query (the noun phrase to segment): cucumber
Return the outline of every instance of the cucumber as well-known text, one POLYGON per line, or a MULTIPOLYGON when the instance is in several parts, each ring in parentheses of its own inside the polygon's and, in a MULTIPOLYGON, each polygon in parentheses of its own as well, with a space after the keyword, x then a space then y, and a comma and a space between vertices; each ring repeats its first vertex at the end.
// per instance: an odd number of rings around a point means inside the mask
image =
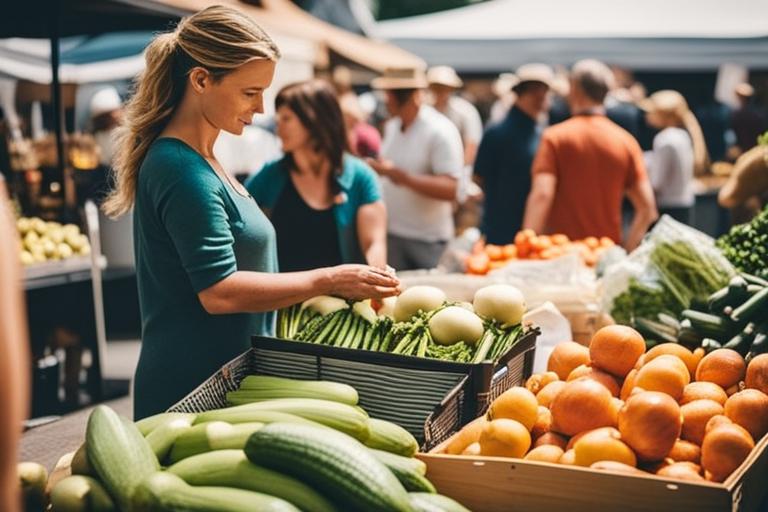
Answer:
POLYGON ((754 339, 756 333, 755 331, 756 327, 754 323, 749 323, 743 330, 731 338, 727 343, 723 345, 723 348, 731 349, 737 351, 743 356, 747 354, 754 339))
POLYGON ((758 286, 768 287, 768 282, 764 279, 754 275, 742 272, 741 275, 749 284, 760 285, 758 286))
POLYGON ((129 510, 133 493, 142 481, 150 475, 159 470, 159 463, 148 443, 134 424, 120 417, 107 406, 99 405, 92 412, 88 420, 86 431, 86 449, 89 461, 100 479, 121 510, 129 510))
POLYGON ((196 422, 219 421, 233 422, 230 418, 242 417, 256 411, 268 411, 292 414, 329 427, 347 434, 360 440, 368 439, 370 433, 368 415, 360 409, 346 404, 324 400, 314 399, 287 398, 247 404, 229 408, 205 412, 198 415, 196 422))
POLYGON ((228 487, 264 493, 286 500, 305 512, 334 512, 338 511, 326 498, 307 485, 291 477, 251 463, 242 450, 221 450, 193 456, 185 459, 168 468, 168 472, 180 477, 188 484, 195 486, 215 486, 228 487))
POLYGON ((768 308, 768 288, 763 288, 734 310, 731 315, 731 319, 735 322, 746 321, 750 321, 754 319, 762 313, 768 308))
POLYGON ((152 430, 146 437, 146 439, 159 461, 163 461, 168 455, 177 438, 183 434, 191 428, 191 424, 194 418, 191 414, 184 417, 176 417, 171 419, 152 430))
POLYGON ((709 311, 714 314, 718 314, 726 306, 731 304, 732 299, 730 293, 730 287, 727 286, 711 294, 708 298, 707 302, 709 311))
POLYGON ((705 336, 717 339, 721 339, 728 336, 730 327, 726 319, 722 317, 688 309, 682 312, 681 316, 685 319, 689 320, 694 330, 705 336))
POLYGON ((145 479, 137 489, 132 504, 132 512, 271 512, 300 512, 300 510, 286 501, 279 498, 256 492, 222 487, 196 487, 188 485, 179 477, 167 472, 157 472, 145 479))
POLYGON ((425 478, 426 466, 423 462, 417 459, 399 456, 389 452, 372 449, 371 453, 391 471, 397 478, 407 491, 412 492, 418 492, 437 493, 434 485, 425 478))
POLYGON ((673 329, 660 322, 655 322, 646 318, 637 317, 634 322, 636 329, 648 339, 657 340, 663 342, 677 343, 677 338, 673 329))
POLYGON ((88 476, 74 475, 60 480, 52 489, 50 499, 53 511, 58 512, 109 512, 118 511, 112 499, 102 485, 96 480, 88 476))
POLYGON ((369 452, 367 448, 358 441, 342 433, 296 424, 272 423, 250 437, 245 449, 248 459, 255 464, 288 474, 310 485, 327 496, 332 496, 342 510, 357 510, 371 512, 411 512, 408 494, 392 472, 369 452))
POLYGON ((716 340, 709 338, 704 338, 701 343, 701 347, 704 348, 707 353, 722 348, 722 344, 716 340))
POLYGON ((249 437, 265 425, 261 423, 242 423, 233 425, 223 422, 208 422, 189 428, 176 439, 170 452, 169 460, 174 463, 198 454, 219 450, 232 449, 243 449, 249 437))
POLYGON ((193 424, 196 414, 190 413, 184 413, 173 412, 169 413, 162 413, 151 416, 138 421, 135 424, 141 433, 145 437, 156 428, 163 424, 176 419, 181 419, 188 418, 193 424))
POLYGON ((418 450, 418 443, 414 437, 409 432, 398 425, 388 421, 371 418, 369 420, 370 435, 363 443, 370 448, 386 451, 407 457, 412 457, 418 450))
POLYGON ((768 351, 768 335, 764 332, 758 332, 755 337, 751 345, 748 353, 744 360, 748 363, 756 356, 768 351))
POLYGON ((451 498, 437 494, 411 492, 409 495, 411 506, 415 512, 471 512, 467 508, 451 498))
POLYGON ((351 386, 341 383, 325 381, 306 381, 276 377, 251 375, 244 378, 240 384, 239 391, 234 393, 243 393, 243 397, 249 395, 259 401, 282 398, 313 398, 333 401, 351 405, 358 405, 358 392, 351 386))

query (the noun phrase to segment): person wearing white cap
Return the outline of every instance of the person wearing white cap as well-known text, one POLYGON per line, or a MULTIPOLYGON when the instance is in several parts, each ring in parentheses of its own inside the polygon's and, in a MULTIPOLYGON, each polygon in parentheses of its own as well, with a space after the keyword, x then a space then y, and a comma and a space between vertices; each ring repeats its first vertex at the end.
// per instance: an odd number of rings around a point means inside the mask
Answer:
POLYGON ((118 128, 122 120, 122 102, 117 90, 113 87, 107 87, 100 90, 93 95, 90 101, 90 112, 93 130, 93 135, 101 151, 100 158, 100 163, 105 166, 110 166, 115 152, 116 146, 115 130, 118 128))
POLYGON ((485 196, 485 204, 481 226, 481 230, 488 243, 500 245, 511 243, 522 224, 526 198, 531 186, 531 165, 537 149, 541 135, 540 119, 549 107, 548 98, 554 74, 549 66, 534 63, 521 66, 517 71, 515 80, 511 84, 517 99, 503 120, 489 127, 482 139, 475 164, 475 179, 482 186, 485 196))
POLYGON ((457 95, 456 92, 463 86, 463 82, 454 69, 448 66, 436 66, 429 69, 427 73, 427 80, 432 99, 432 104, 435 109, 450 119, 458 129, 462 138, 465 164, 471 166, 474 162, 478 145, 482 136, 482 121, 478 111, 472 103, 457 95))
POLYGON ((382 189, 388 213, 388 263, 398 270, 432 268, 436 266, 448 242, 454 235, 452 204, 456 197, 464 160, 461 138, 457 128, 444 116, 428 105, 423 105, 423 90, 428 85, 422 69, 387 69, 384 75, 373 80, 372 87, 386 92, 386 106, 393 117, 386 123, 380 158, 367 160, 372 168, 383 178, 382 189))

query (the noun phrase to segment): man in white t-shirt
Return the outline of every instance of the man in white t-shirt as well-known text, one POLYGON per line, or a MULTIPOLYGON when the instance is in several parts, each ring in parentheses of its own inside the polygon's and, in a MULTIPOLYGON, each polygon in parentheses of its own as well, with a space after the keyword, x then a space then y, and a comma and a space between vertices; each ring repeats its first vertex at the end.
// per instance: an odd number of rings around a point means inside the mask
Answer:
POLYGON ((383 179, 382 189, 388 213, 388 263, 398 270, 435 268, 448 242, 454 235, 452 204, 456 197, 457 185, 463 166, 463 149, 460 135, 456 127, 444 116, 431 107, 423 104, 423 90, 427 84, 423 71, 418 69, 387 69, 383 75, 372 82, 372 87, 385 91, 387 109, 393 117, 385 125, 381 156, 378 160, 368 159, 369 163, 383 179))

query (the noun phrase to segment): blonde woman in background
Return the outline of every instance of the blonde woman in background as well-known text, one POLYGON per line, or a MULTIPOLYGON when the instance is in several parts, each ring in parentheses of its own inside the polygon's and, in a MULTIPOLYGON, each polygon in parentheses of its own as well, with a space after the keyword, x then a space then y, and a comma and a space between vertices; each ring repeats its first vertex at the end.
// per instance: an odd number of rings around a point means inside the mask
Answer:
POLYGON ((653 149, 645 154, 646 164, 660 214, 668 214, 675 219, 691 225, 693 208, 695 200, 693 177, 707 171, 709 160, 703 134, 699 124, 683 96, 675 90, 662 90, 653 94, 638 105, 646 112, 646 119, 649 125, 660 130, 653 140, 653 149))
POLYGON ((334 295, 354 299, 386 297, 398 293, 399 281, 388 271, 363 265, 345 265, 302 272, 277 274, 275 230, 247 191, 222 168, 212 150, 221 129, 239 136, 255 114, 263 112, 263 93, 271 84, 279 51, 272 39, 250 18, 231 8, 212 6, 180 22, 175 31, 158 35, 146 49, 147 65, 126 108, 125 129, 114 164, 117 187, 104 205, 108 215, 121 215, 133 208, 137 279, 142 318, 142 348, 134 382, 134 419, 139 419, 168 409, 230 360, 250 348, 250 335, 272 333, 273 319, 269 312, 320 295, 334 295))
POLYGON ((29 402, 28 387, 28 370, 29 366, 23 301, 20 288, 21 274, 16 246, 19 242, 8 205, 5 184, 0 178, 0 242, 6 250, 0 251, 0 330, 0 510, 10 512, 20 511, 17 469, 17 451, 21 433, 22 422, 26 416, 29 402))

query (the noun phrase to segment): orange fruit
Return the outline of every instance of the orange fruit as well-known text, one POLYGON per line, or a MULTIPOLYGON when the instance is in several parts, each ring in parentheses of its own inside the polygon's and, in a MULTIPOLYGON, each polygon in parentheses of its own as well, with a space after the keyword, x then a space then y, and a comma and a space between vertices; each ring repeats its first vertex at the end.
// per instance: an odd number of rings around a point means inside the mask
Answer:
POLYGON ((558 463, 564 453, 563 449, 554 445, 542 445, 532 449, 524 458, 525 460, 554 463, 558 463))
POLYGON ((567 381, 571 381, 584 378, 593 380, 605 386, 614 397, 619 397, 620 387, 615 377, 599 369, 584 365, 580 365, 569 374, 567 381))
POLYGON ((588 467, 596 462, 609 460, 623 463, 632 466, 636 466, 637 462, 634 452, 620 439, 620 435, 607 434, 604 432, 588 432, 574 444, 574 460, 576 465, 588 467))
POLYGON ((567 235, 563 234, 555 234, 550 237, 552 238, 551 239, 553 244, 559 246, 567 245, 570 241, 567 235))
POLYGON ((497 419, 488 422, 481 433, 479 441, 481 455, 505 457, 520 458, 524 456, 530 447, 531 443, 531 438, 528 430, 524 425, 517 421, 510 419, 497 419))
POLYGON ((538 418, 538 410, 539 404, 535 395, 525 388, 517 386, 509 389, 503 393, 492 402, 489 409, 488 418, 492 420, 501 419, 510 419, 515 420, 523 424, 528 431, 532 429, 538 418))
POLYGON ((453 455, 461 454, 468 446, 478 441, 481 433, 487 422, 486 417, 482 416, 465 425, 456 435, 451 438, 445 450, 445 453, 453 455))
POLYGON ((724 424, 715 427, 706 434, 702 447, 702 467, 711 474, 713 479, 718 482, 722 482, 728 478, 733 471, 737 469, 748 456, 755 444, 750 434, 741 426, 734 424, 724 424))
POLYGON ((719 386, 711 382, 703 381, 698 382, 692 382, 685 386, 682 397, 680 399, 680 404, 683 405, 695 400, 706 399, 712 400, 724 405, 728 397, 725 391, 719 386))
POLYGON ((634 381, 634 385, 648 391, 657 391, 666 393, 676 400, 682 396, 684 388, 690 381, 690 375, 688 370, 682 360, 675 356, 669 355, 660 355, 639 369, 634 381))
POLYGON ((725 390, 737 384, 744 378, 746 370, 746 365, 742 356, 736 351, 729 349, 717 349, 703 357, 698 366, 696 372, 696 381, 707 381, 717 384, 725 390))
POLYGON ((468 257, 466 261, 466 272, 475 275, 483 275, 487 274, 490 268, 490 258, 484 253, 473 254, 468 257))
POLYGON ((704 479, 701 475, 701 467, 697 464, 690 462, 677 462, 667 465, 656 472, 656 475, 675 479, 695 481, 704 481, 704 479))
POLYGON ((682 426, 682 420, 679 405, 667 394, 654 391, 643 391, 629 397, 618 415, 618 425, 623 441, 633 449, 640 460, 647 461, 662 460, 670 451, 679 437, 682 426))
POLYGON ((701 455, 701 451, 700 446, 691 442, 679 439, 678 439, 667 456, 675 462, 692 462, 698 464, 700 463, 701 455))
POLYGON ((600 461, 593 463, 590 467, 591 469, 614 472, 619 473, 626 473, 638 475, 647 474, 633 466, 614 461, 600 461))
POLYGON ((559 343, 554 348, 548 360, 547 371, 553 371, 558 375, 561 380, 566 380, 569 374, 577 367, 583 364, 588 364, 590 361, 590 355, 589 348, 572 341, 559 343))
POLYGON ((592 380, 584 379, 566 383, 565 387, 558 393, 551 405, 551 409, 553 420, 553 430, 571 436, 575 435, 581 432, 605 426, 612 426, 616 424, 616 417, 613 410, 611 394, 604 386, 592 380))
POLYGON ((508 260, 517 259, 517 247, 513 244, 508 244, 502 247, 503 255, 504 259, 508 260))
POLYGON ((596 429, 582 432, 570 438, 566 447, 566 451, 574 448, 576 442, 578 442, 581 438, 587 434, 591 434, 592 436, 603 435, 616 438, 620 438, 621 434, 615 427, 603 427, 596 429))
POLYGON ((768 396, 762 392, 756 389, 745 389, 729 397, 725 404, 725 415, 735 423, 745 428, 750 434, 754 440, 759 441, 768 431, 768 396))
POLYGON ((600 246, 600 242, 598 238, 593 236, 589 236, 583 240, 584 244, 591 249, 594 249, 600 246))
POLYGON ((600 246, 603 247, 612 247, 616 245, 616 244, 611 238, 603 236, 604 237, 600 237, 600 246))
POLYGON ((702 443, 705 435, 705 429, 708 422, 712 417, 723 414, 724 410, 722 405, 712 400, 706 399, 692 401, 680 407, 683 418, 683 422, 681 438, 699 445, 702 443))
POLYGON ((491 261, 498 261, 503 260, 503 250, 501 246, 491 244, 485 245, 485 252, 488 256, 491 261))
POLYGON ((536 396, 539 405, 546 407, 550 407, 552 402, 559 392, 566 386, 566 381, 559 381, 552 382, 543 387, 536 396))
POLYGON ((692 380, 695 375, 695 371, 700 359, 689 350, 680 344, 674 343, 663 343, 653 347, 646 353, 644 362, 647 363, 662 355, 672 355, 681 359, 689 371, 692 380))
POLYGON ((551 445, 558 446, 565 451, 568 441, 565 437, 559 434, 550 431, 537 438, 533 446, 536 447, 547 445, 551 445))
POLYGON ((762 354, 753 358, 749 363, 747 367, 745 382, 745 386, 748 388, 756 389, 768 395, 768 354, 762 354))
POLYGON ((592 338, 589 348, 589 355, 593 365, 606 371, 611 374, 623 379, 635 365, 638 359, 645 351, 645 343, 643 337, 635 330, 628 326, 616 325, 609 325, 598 330, 592 338))
POLYGON ((624 405, 625 402, 619 398, 613 397, 612 400, 612 408, 617 419, 618 417, 618 413, 624 405))
POLYGON ((725 390, 728 397, 730 397, 740 391, 740 388, 738 383, 731 386, 725 390))
POLYGON ((619 396, 622 400, 626 400, 630 395, 632 391, 635 386, 636 377, 639 369, 633 368, 628 374, 624 380, 620 392, 619 396))
POLYGON ((573 449, 565 451, 563 455, 558 462, 559 464, 566 465, 575 465, 575 453, 573 449))
POLYGON ((700 362, 706 354, 706 353, 705 349, 701 347, 697 347, 692 352, 696 366, 697 367, 700 362))
POLYGON ((552 418, 550 410, 543 406, 538 406, 538 414, 536 422, 531 430, 532 439, 537 439, 551 430, 552 418))
POLYGON ((728 424, 733 424, 732 420, 723 414, 717 415, 711 418, 707 423, 705 427, 705 437, 712 429, 721 425, 728 424))
POLYGON ((461 454, 461 455, 470 456, 479 456, 481 451, 479 442, 477 442, 470 444, 461 454))
POLYGON ((526 382, 525 387, 534 394, 538 394, 541 389, 550 383, 559 380, 558 375, 554 372, 544 372, 546 373, 533 374, 526 382))

